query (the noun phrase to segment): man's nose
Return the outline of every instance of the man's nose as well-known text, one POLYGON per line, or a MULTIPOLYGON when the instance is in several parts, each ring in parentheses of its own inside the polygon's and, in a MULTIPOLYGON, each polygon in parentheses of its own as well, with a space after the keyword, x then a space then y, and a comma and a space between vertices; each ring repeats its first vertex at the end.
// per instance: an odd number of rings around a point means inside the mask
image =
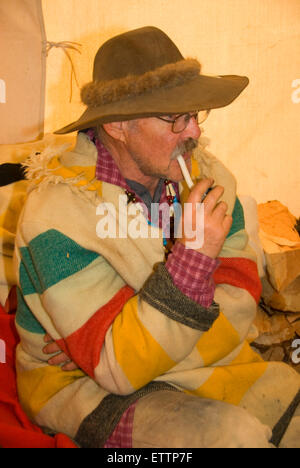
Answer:
POLYGON ((191 117, 187 126, 183 133, 184 133, 184 137, 186 138, 190 137, 197 140, 201 135, 201 131, 199 126, 195 117, 191 117))

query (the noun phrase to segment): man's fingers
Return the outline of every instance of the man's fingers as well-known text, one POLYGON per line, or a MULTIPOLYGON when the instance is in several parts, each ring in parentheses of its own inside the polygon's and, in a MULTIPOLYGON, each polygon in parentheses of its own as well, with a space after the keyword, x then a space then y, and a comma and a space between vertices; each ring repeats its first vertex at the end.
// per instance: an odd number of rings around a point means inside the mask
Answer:
POLYGON ((227 236, 230 231, 232 224, 233 220, 232 216, 228 215, 226 215, 223 221, 223 225, 226 235, 227 236))
POLYGON ((64 353, 60 353, 48 360, 48 364, 54 366, 61 366, 62 371, 73 371, 78 369, 78 366, 72 361, 70 361, 70 358, 64 353))
POLYGON ((72 361, 70 359, 64 352, 63 353, 57 344, 49 334, 45 334, 43 338, 44 342, 48 343, 43 349, 44 354, 56 354, 48 360, 48 364, 54 366, 61 366, 63 371, 70 371, 77 370, 78 366, 72 361))
POLYGON ((214 182, 215 181, 211 178, 207 178, 209 179, 203 179, 194 186, 189 195, 187 202, 190 203, 200 203, 202 200, 203 196, 205 193, 211 186, 214 182))
POLYGON ((211 212, 215 209, 218 202, 218 201, 223 194, 225 189, 221 186, 215 186, 208 194, 204 200, 203 202, 205 205, 205 209, 207 213, 211 212))
POLYGON ((213 212, 214 215, 218 220, 223 221, 224 218, 226 214, 228 207, 227 203, 223 201, 222 201, 218 203, 217 204, 213 212))
POLYGON ((61 350, 57 344, 55 343, 57 342, 51 342, 43 348, 43 352, 46 354, 52 354, 56 353, 61 352, 61 350))
POLYGON ((43 338, 44 342, 49 343, 54 341, 52 337, 48 334, 45 334, 43 338))
POLYGON ((77 370, 78 368, 78 366, 72 361, 69 362, 62 366, 62 370, 65 371, 70 371, 77 370))
POLYGON ((55 366, 58 366, 65 363, 69 363, 70 361, 69 357, 64 353, 60 353, 55 356, 54 356, 48 360, 48 364, 55 366))

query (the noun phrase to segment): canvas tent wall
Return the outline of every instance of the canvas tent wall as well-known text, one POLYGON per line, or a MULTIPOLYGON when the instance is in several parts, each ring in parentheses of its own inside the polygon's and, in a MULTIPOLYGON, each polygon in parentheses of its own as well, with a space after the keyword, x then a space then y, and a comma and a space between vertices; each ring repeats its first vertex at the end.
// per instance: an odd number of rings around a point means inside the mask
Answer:
POLYGON ((42 8, 40 1, 24 0, 12 0, 8 2, 0 0, 0 120, 1 124, 0 137, 0 143, 13 143, 33 140, 42 137, 44 126, 44 107, 46 60, 43 50, 45 37, 42 8))
POLYGON ((213 74, 240 74, 250 76, 250 85, 245 92, 232 106, 213 112, 205 126, 205 134, 211 141, 209 149, 225 163, 237 177, 240 191, 251 194, 260 202, 277 199, 287 206, 296 216, 300 216, 300 198, 297 194, 300 186, 299 156, 300 152, 300 0, 171 0, 20 0, 0 1, 0 144, 0 157, 5 160, 9 155, 7 144, 22 143, 41 138, 43 132, 49 133, 77 119, 84 109, 80 101, 79 88, 91 79, 93 57, 99 46, 108 38, 123 31, 151 24, 161 28, 175 41, 185 56, 197 57, 203 65, 203 72, 213 74))

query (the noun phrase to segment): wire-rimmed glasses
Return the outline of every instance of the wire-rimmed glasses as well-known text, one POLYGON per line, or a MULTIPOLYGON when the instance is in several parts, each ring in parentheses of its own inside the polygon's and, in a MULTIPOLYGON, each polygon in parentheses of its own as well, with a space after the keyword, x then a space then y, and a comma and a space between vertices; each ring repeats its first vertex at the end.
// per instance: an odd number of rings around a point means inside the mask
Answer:
POLYGON ((201 125, 207 118, 210 112, 210 110, 204 110, 202 111, 179 114, 174 118, 173 119, 171 115, 169 116, 157 117, 159 119, 168 123, 172 123, 172 132, 175 133, 180 133, 185 130, 189 123, 191 119, 191 118, 195 118, 196 121, 198 125, 201 125))

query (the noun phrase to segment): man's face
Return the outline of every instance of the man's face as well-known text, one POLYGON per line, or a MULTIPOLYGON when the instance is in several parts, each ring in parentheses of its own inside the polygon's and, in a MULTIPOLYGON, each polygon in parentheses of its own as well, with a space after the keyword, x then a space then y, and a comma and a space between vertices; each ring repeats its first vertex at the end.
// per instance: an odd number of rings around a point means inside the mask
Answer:
MULTIPOLYGON (((143 175, 155 178, 166 178, 176 182, 180 182, 183 178, 181 170, 176 158, 180 153, 184 158, 190 171, 191 166, 191 159, 192 151, 197 145, 197 141, 200 136, 201 132, 197 123, 194 117, 191 118, 186 128, 180 133, 172 133, 172 124, 153 117, 150 117, 127 122, 126 141, 127 150, 143 175)), ((167 116, 171 119, 176 116, 167 116)))

